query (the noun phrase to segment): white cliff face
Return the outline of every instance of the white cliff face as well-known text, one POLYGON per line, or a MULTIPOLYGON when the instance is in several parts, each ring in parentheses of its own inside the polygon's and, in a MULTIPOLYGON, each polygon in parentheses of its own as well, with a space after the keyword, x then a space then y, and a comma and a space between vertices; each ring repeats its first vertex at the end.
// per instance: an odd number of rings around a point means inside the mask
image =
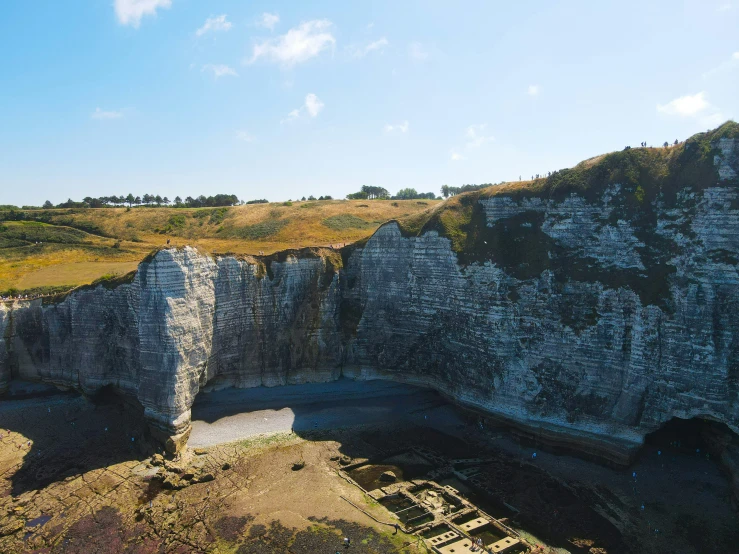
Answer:
POLYGON ((5 338, 0 347, 0 387, 13 378, 42 381, 94 394, 109 385, 139 402, 158 437, 186 439, 190 423, 190 408, 200 388, 210 381, 221 385, 260 386, 337 379, 340 373, 340 348, 338 331, 338 273, 327 269, 325 259, 310 253, 289 256, 283 261, 272 261, 268 275, 263 262, 226 258, 216 261, 189 248, 160 251, 153 259, 142 263, 132 282, 110 289, 100 286, 79 289, 57 304, 43 305, 41 300, 4 304, 0 309, 0 326, 5 338))
POLYGON ((92 393, 109 384, 139 401, 154 428, 177 439, 172 448, 186 439, 192 402, 202 387, 279 385, 337 379, 341 374, 358 378, 383 378, 432 386, 458 402, 516 426, 543 440, 567 444, 618 462, 627 462, 646 435, 673 417, 714 419, 739 432, 739 198, 736 139, 722 139, 716 152, 716 183, 662 190, 651 198, 638 197, 632 187, 616 183, 598 193, 546 197, 502 195, 479 199, 480 237, 475 258, 453 252, 450 241, 434 231, 407 238, 394 222, 381 227, 363 247, 345 251, 345 267, 340 271, 330 255, 310 250, 283 253, 264 259, 209 258, 190 248, 164 250, 142 264, 132 282, 110 289, 100 286, 75 291, 60 303, 20 302, 0 307, 0 388, 11 378, 38 379, 92 393))

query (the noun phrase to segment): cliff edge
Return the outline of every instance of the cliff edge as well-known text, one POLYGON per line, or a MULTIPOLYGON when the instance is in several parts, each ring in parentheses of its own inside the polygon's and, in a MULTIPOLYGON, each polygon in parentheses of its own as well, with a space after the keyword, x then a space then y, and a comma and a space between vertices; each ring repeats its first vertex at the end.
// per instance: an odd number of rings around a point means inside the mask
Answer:
POLYGON ((54 302, 17 301, 0 305, 0 390, 14 378, 40 380, 92 394, 109 385, 141 403, 153 428, 174 451, 186 441, 193 398, 205 386, 269 386, 336 379, 341 375, 362 379, 389 379, 431 386, 459 403, 506 422, 543 441, 568 445, 619 463, 628 463, 647 435, 674 417, 711 419, 739 433, 739 125, 731 122, 668 149, 629 149, 596 158, 532 183, 493 187, 456 197, 423 215, 382 226, 367 242, 337 251, 314 249, 284 252, 267 258, 210 258, 191 248, 163 250, 141 263, 134 277, 114 286, 83 287, 54 302))

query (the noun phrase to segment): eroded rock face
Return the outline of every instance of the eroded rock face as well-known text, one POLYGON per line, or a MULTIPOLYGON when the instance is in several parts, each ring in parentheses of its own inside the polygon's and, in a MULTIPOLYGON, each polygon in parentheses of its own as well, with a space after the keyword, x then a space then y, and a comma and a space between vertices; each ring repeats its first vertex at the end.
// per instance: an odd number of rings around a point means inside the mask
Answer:
POLYGON ((198 391, 209 381, 218 386, 267 386, 338 378, 340 371, 340 345, 337 331, 338 273, 326 268, 326 259, 307 253, 300 258, 292 254, 270 264, 270 278, 263 262, 226 258, 215 261, 189 248, 162 250, 151 260, 141 264, 132 282, 110 289, 100 286, 77 290, 57 304, 45 305, 39 300, 0 305, 0 329, 6 339, 0 343, 0 386, 6 387, 11 378, 43 381, 93 394, 108 386, 140 402, 154 433, 171 450, 179 449, 190 434, 190 408, 198 391))
POLYGON ((139 400, 154 428, 170 438, 174 450, 186 439, 194 396, 204 387, 278 385, 349 377, 389 379, 432 386, 461 404, 510 423, 542 440, 568 445, 620 463, 627 463, 646 435, 673 417, 714 419, 739 432, 739 195, 736 179, 739 145, 735 139, 722 139, 717 147, 714 183, 700 186, 682 185, 647 198, 632 186, 615 183, 587 193, 542 197, 512 194, 481 198, 476 205, 478 234, 469 251, 454 253, 450 240, 433 231, 405 237, 395 222, 381 227, 363 247, 344 252, 345 266, 339 271, 328 255, 311 249, 262 260, 226 258, 214 260, 191 249, 162 251, 141 266, 132 283, 109 290, 101 286, 75 291, 59 304, 44 306, 39 300, 0 307, 0 326, 6 339, 0 347, 0 387, 11 377, 42 380, 91 392, 109 384, 139 400))

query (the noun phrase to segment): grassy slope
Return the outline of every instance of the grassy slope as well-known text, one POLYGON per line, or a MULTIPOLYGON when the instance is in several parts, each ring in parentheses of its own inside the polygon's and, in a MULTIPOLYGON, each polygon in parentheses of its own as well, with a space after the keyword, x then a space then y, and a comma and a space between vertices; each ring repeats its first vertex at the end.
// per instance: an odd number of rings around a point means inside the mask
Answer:
POLYGON ((187 209, 158 208, 74 209, 28 211, 27 216, 37 221, 0 221, 0 293, 12 287, 21 290, 66 289, 91 282, 101 277, 125 273, 133 269, 151 250, 165 245, 168 239, 175 246, 191 245, 210 253, 256 254, 261 251, 270 254, 281 250, 352 243, 370 236, 378 226, 389 220, 403 218, 426 210, 439 202, 429 201, 318 201, 314 202, 273 203, 221 208, 187 209))

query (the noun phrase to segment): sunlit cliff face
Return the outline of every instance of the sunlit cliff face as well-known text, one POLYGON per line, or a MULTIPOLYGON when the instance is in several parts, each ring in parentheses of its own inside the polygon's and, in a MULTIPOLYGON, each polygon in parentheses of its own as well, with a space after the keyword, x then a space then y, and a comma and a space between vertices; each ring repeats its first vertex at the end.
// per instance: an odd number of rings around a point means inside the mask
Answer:
POLYGON ((709 417, 739 431, 739 203, 737 183, 737 139, 715 140, 709 165, 666 180, 655 180, 612 182, 612 173, 589 175, 590 189, 472 196, 465 249, 455 248, 455 238, 428 226, 411 235, 395 222, 383 226, 365 243, 337 252, 309 249, 257 259, 209 258, 189 248, 164 250, 142 263, 133 280, 113 288, 96 287, 77 290, 57 303, 17 302, 0 307, 0 322, 5 338, 0 347, 2 384, 13 378, 41 380, 90 392, 111 384, 140 402, 152 426, 175 450, 186 441, 193 398, 206 383, 250 387, 333 380, 342 375, 360 379, 389 379, 434 387, 459 403, 537 433, 540 438, 572 446, 626 464, 645 436, 671 418, 709 417))

